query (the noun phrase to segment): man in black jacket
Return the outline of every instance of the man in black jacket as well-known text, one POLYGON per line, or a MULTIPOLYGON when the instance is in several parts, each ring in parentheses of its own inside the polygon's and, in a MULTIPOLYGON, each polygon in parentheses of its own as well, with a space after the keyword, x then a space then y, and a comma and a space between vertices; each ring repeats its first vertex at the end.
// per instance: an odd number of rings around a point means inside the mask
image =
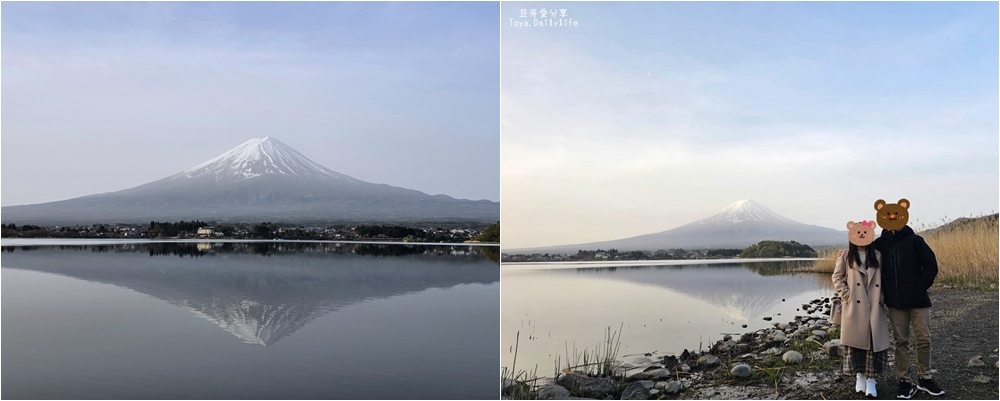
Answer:
POLYGON ((945 392, 933 381, 930 365, 931 340, 930 331, 930 314, 931 302, 928 292, 936 277, 938 269, 935 254, 925 241, 907 225, 910 202, 903 198, 896 204, 888 204, 880 198, 875 204, 878 224, 883 230, 880 237, 871 244, 882 254, 881 278, 883 287, 882 291, 893 331, 895 366, 895 372, 900 381, 896 398, 910 399, 918 389, 935 396, 941 396, 945 392), (917 366, 917 381, 911 376, 910 345, 909 340, 911 327, 915 338, 917 366))

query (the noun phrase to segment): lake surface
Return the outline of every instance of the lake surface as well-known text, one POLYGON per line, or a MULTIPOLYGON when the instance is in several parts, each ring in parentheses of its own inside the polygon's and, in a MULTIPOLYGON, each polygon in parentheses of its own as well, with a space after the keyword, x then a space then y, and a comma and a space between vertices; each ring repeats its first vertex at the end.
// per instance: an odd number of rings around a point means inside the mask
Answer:
POLYGON ((658 355, 680 354, 684 350, 706 349, 726 334, 739 334, 770 326, 774 323, 791 321, 796 315, 807 315, 796 309, 814 299, 831 296, 834 292, 830 275, 811 273, 785 274, 785 268, 806 264, 811 265, 811 261, 782 260, 765 262, 731 261, 668 261, 617 263, 547 263, 503 264, 502 269, 502 313, 501 366, 511 368, 517 355, 515 371, 537 371, 538 377, 552 377, 556 369, 556 360, 560 360, 560 369, 579 359, 583 351, 593 352, 604 344, 609 328, 620 335, 619 356, 630 361, 654 351, 658 355))
POLYGON ((2 398, 204 399, 496 399, 498 357, 495 351, 500 338, 500 273, 498 263, 483 256, 480 247, 282 242, 92 244, 88 245, 4 246, 0 257, 2 293, 2 398))

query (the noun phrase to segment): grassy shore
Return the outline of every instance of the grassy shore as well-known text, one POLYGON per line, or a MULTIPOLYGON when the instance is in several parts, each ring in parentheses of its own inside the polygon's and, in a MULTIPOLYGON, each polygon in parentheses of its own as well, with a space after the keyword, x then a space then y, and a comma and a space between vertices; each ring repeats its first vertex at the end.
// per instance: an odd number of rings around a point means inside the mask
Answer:
MULTIPOLYGON (((922 230, 918 232, 936 254, 939 270, 936 282, 961 288, 978 289, 997 289, 1000 246, 998 242, 1000 232, 996 215, 965 219, 961 219, 934 229, 922 230)), ((808 271, 832 273, 839 248, 829 248, 819 252, 817 262, 808 271)))

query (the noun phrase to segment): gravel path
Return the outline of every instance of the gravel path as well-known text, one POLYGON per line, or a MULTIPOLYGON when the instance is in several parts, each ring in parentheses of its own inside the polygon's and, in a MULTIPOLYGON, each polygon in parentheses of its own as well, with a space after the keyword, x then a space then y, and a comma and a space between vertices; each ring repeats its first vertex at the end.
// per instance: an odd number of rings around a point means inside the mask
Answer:
MULTIPOLYGON (((942 286, 936 286, 931 289, 932 304, 932 369, 935 373, 935 381, 947 392, 938 398, 920 391, 912 398, 919 400, 938 399, 960 399, 993 400, 1000 399, 1000 391, 998 385, 998 347, 1000 343, 1000 324, 998 319, 1000 304, 997 292, 988 292, 959 290, 942 286), (970 360, 978 356, 985 366, 970 366, 970 360)), ((841 376, 835 386, 828 387, 829 391, 822 394, 796 394, 808 399, 866 399, 863 395, 853 392, 853 381, 841 376)), ((892 378, 879 380, 877 399, 895 399, 896 381, 892 378)))

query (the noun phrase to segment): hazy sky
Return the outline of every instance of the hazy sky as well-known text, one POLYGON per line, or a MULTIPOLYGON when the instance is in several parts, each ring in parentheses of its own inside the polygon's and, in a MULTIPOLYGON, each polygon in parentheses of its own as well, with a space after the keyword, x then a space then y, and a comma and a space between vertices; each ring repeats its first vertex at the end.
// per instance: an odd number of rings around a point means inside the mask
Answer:
POLYGON ((996 2, 928 3, 647 3, 558 3, 505 1, 502 5, 501 168, 503 247, 509 249, 615 239, 667 230, 711 215, 740 199, 751 198, 784 216, 801 222, 844 230, 845 221, 874 218, 874 200, 909 198, 912 225, 998 211, 998 129, 998 6, 996 2), (510 22, 533 22, 520 13, 555 6, 579 24, 574 27, 517 27, 510 22))
POLYGON ((190 3, 93 3, 3 2, 2 15, 2 205, 46 202, 129 188, 183 171, 256 137, 273 136, 327 168, 364 180, 461 198, 499 200, 499 36, 497 3, 248 3, 236 2, 190 3))

